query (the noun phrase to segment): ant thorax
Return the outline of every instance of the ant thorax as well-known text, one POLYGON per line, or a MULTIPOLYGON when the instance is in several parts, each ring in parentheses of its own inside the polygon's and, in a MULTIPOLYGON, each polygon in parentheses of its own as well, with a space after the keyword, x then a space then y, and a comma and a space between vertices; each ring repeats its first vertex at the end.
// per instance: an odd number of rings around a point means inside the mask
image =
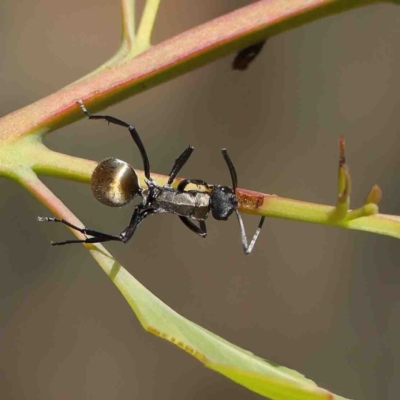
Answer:
POLYGON ((152 181, 146 181, 148 188, 142 191, 143 201, 142 205, 146 208, 151 208, 156 213, 168 213, 175 214, 197 220, 205 220, 207 217, 210 210, 210 194, 207 192, 202 192, 194 190, 184 191, 180 191, 167 185, 162 187, 157 185, 152 181))

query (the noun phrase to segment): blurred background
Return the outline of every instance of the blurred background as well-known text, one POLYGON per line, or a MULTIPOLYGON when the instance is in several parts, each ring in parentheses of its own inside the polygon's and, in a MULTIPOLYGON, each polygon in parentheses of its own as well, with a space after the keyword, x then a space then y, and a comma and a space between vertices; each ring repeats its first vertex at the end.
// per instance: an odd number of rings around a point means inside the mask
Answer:
MULTIPOLYGON (((353 183, 352 208, 361 206, 372 185, 378 183, 383 190, 382 213, 400 214, 399 156, 400 8, 384 3, 327 18, 271 38, 256 61, 244 73, 231 70, 233 55, 109 108, 106 112, 136 125, 148 150, 154 173, 168 173, 176 156, 190 143, 197 149, 180 175, 230 185, 230 178, 219 148, 227 147, 238 171, 239 186, 291 198, 328 204, 335 204, 339 134, 345 136, 353 183)), ((303 373, 323 387, 352 399, 397 399, 400 368, 400 242, 388 237, 290 221, 268 219, 252 255, 243 256, 236 218, 223 223, 210 219, 206 241, 189 232, 175 216, 149 217, 128 245, 113 243, 106 246, 135 277, 177 312, 253 353, 303 373)), ((0 399, 175 399, 255 399, 260 397, 209 370, 187 354, 143 330, 123 298, 82 246, 52 248, 49 241, 73 238, 63 226, 36 223, 36 216, 50 213, 17 184, 4 179, 0 183, 0 297, 0 399)), ((30 2, 0 1, 1 116, 46 96, 86 74, 108 59, 120 44, 120 2, 93 0, 60 2, 45 0, 30 2)), ((142 169, 139 154, 125 130, 99 122, 84 120, 51 134, 45 141, 51 149, 95 160, 114 155, 142 169)), ((46 178, 45 182, 88 227, 113 233, 125 228, 133 208, 109 209, 94 200, 88 185, 46 178)), ((197 1, 173 1, 161 3, 153 40, 154 44, 249 3, 243 0, 197 1)), ((253 234, 259 218, 245 215, 246 229, 253 234)), ((137 1, 140 12, 144 3, 137 1)))

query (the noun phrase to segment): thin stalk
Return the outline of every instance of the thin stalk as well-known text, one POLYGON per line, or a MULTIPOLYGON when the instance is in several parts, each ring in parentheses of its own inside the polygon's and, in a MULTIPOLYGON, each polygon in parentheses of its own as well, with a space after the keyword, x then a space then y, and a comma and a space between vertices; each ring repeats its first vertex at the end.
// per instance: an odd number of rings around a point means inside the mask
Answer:
POLYGON ((137 54, 147 49, 151 46, 151 37, 155 23, 156 18, 158 10, 160 4, 160 0, 147 0, 145 6, 139 26, 137 34, 137 45, 134 50, 136 55, 137 54))

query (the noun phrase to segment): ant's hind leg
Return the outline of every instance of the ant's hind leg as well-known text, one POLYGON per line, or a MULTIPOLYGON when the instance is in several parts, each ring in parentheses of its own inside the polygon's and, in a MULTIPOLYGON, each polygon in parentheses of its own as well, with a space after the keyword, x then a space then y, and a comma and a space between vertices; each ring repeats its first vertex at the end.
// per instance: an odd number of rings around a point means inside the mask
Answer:
POLYGON ((93 236, 93 237, 80 240, 69 240, 58 242, 52 242, 51 244, 54 246, 58 245, 62 245, 74 243, 97 243, 111 241, 124 241, 124 238, 120 235, 118 236, 106 234, 96 231, 90 229, 82 228, 76 226, 72 224, 65 220, 51 217, 38 217, 38 222, 54 222, 61 223, 71 228, 80 232, 85 235, 93 236))
POLYGON ((81 240, 68 240, 60 242, 52 242, 52 245, 62 245, 76 243, 99 243, 111 241, 119 241, 125 243, 133 236, 137 228, 142 221, 148 216, 154 213, 154 210, 143 210, 137 206, 132 216, 128 226, 118 235, 111 235, 85 228, 81 228, 74 225, 65 220, 51 217, 38 217, 38 221, 43 222, 54 222, 61 223, 69 227, 82 233, 82 234, 92 236, 92 237, 81 240))

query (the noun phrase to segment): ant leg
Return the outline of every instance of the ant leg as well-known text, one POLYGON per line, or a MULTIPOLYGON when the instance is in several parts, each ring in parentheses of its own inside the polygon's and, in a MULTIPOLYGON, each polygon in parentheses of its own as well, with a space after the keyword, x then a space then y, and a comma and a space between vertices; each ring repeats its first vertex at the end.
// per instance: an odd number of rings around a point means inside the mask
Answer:
POLYGON ((207 236, 207 232, 206 225, 204 221, 200 220, 199 223, 200 226, 198 226, 192 221, 187 217, 181 216, 179 216, 180 219, 185 225, 187 227, 195 233, 204 238, 207 236))
POLYGON ((181 192, 183 192, 187 185, 192 184, 203 186, 207 189, 212 189, 213 186, 206 183, 205 181, 197 179, 184 179, 186 180, 182 180, 177 187, 177 190, 181 192))
POLYGON ((91 237, 93 238, 89 238, 82 240, 68 240, 60 242, 55 242, 51 241, 51 245, 53 246, 57 246, 70 244, 81 243, 100 243, 110 241, 115 239, 110 239, 106 237, 105 238, 95 237, 91 237))
POLYGON ((72 224, 65 220, 56 218, 48 217, 38 217, 38 222, 55 222, 62 223, 67 226, 84 234, 85 235, 89 235, 94 237, 78 240, 68 240, 60 242, 52 242, 51 244, 54 246, 59 245, 63 245, 73 243, 97 243, 109 241, 124 241, 124 239, 121 235, 115 236, 117 235, 111 235, 89 229, 84 228, 80 228, 72 224))
POLYGON ((239 222, 241 234, 241 238, 243 249, 246 255, 251 253, 255 244, 257 240, 263 225, 264 224, 265 216, 261 217, 258 227, 249 245, 248 246, 247 238, 243 222, 240 214, 236 208, 235 212, 237 216, 239 222))
POLYGON ((83 113, 90 119, 95 119, 104 120, 110 123, 124 127, 128 129, 132 137, 140 152, 143 161, 145 177, 150 180, 150 166, 149 159, 143 144, 137 131, 135 127, 123 121, 111 116, 106 115, 102 115, 90 114, 84 105, 81 99, 77 101, 83 113))
POLYGON ((112 241, 119 241, 125 243, 132 237, 136 230, 138 226, 146 217, 154 212, 154 210, 143 210, 138 207, 134 212, 127 228, 118 235, 113 235, 107 234, 89 229, 83 228, 78 227, 72 224, 65 220, 49 217, 40 217, 37 219, 41 222, 55 222, 62 223, 86 235, 92 236, 93 237, 80 240, 68 240, 60 242, 52 242, 52 245, 63 245, 75 243, 98 243, 112 241))
POLYGON ((169 175, 169 179, 168 180, 167 185, 171 185, 179 172, 184 165, 188 160, 192 153, 194 149, 194 147, 192 146, 188 146, 188 148, 184 150, 184 152, 176 159, 171 171, 169 175))
POLYGON ((123 242, 125 243, 130 240, 130 239, 134 234, 137 228, 143 221, 146 217, 150 215, 155 213, 155 210, 150 209, 148 210, 144 210, 140 208, 140 206, 135 209, 130 222, 128 226, 120 235, 124 238, 123 242))

